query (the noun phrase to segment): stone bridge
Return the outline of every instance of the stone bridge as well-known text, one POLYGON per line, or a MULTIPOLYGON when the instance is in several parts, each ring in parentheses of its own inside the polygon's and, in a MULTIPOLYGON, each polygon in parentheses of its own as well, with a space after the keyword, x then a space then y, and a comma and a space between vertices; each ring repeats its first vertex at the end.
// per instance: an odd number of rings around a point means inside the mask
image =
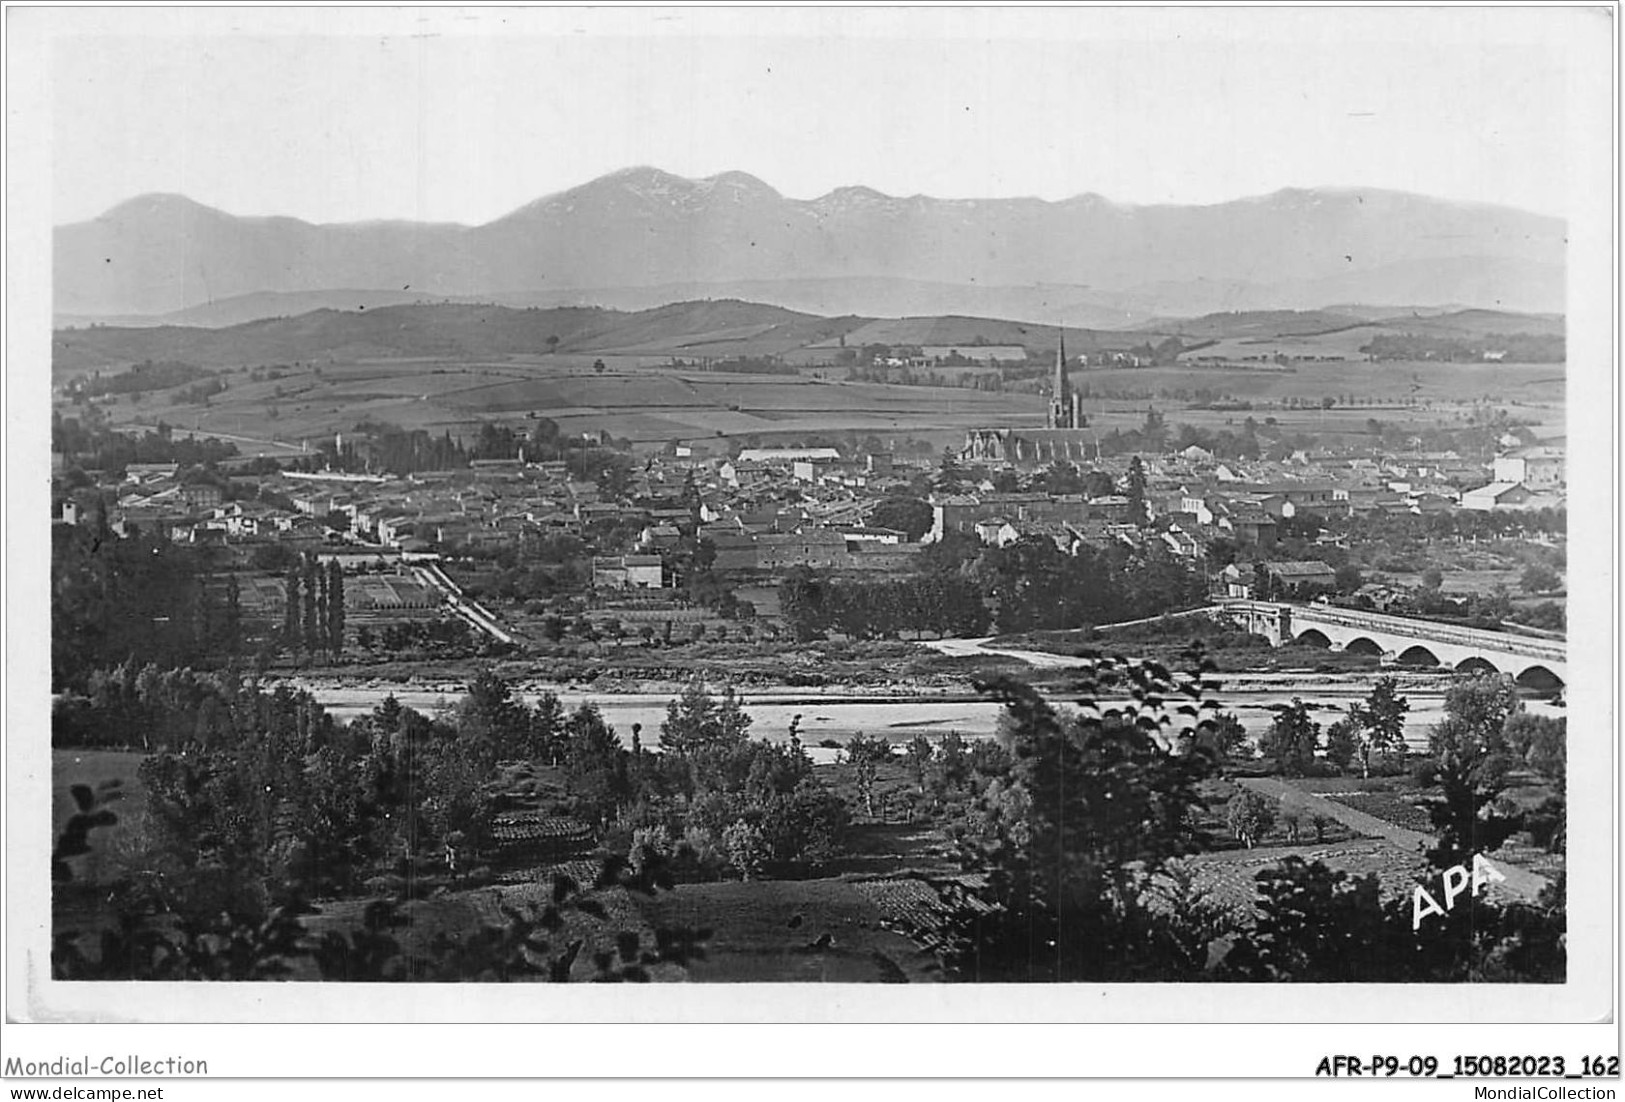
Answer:
POLYGON ((1294 639, 1334 649, 1370 654, 1404 665, 1449 667, 1464 671, 1485 669, 1510 675, 1529 687, 1550 687, 1550 683, 1566 684, 1566 643, 1461 627, 1430 621, 1327 606, 1240 600, 1224 602, 1219 613, 1252 633, 1263 635, 1277 646, 1294 639))

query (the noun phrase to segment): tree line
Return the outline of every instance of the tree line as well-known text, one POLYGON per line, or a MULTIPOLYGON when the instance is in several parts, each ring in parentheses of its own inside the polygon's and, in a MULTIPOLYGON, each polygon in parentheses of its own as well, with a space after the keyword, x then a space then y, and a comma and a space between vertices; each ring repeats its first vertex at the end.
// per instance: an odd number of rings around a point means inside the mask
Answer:
POLYGON ((778 588, 782 613, 796 639, 803 641, 819 638, 831 630, 859 639, 896 636, 908 631, 946 635, 976 635, 987 630, 989 614, 978 587, 968 578, 938 575, 875 581, 842 581, 801 566, 791 570, 778 588))

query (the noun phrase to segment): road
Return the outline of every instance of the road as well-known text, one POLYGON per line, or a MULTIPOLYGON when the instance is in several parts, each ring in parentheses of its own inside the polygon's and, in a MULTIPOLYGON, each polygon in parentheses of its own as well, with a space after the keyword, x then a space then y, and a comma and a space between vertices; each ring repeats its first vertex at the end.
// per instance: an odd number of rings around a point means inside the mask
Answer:
MULTIPOLYGON (((213 438, 240 445, 250 445, 261 450, 293 455, 306 454, 299 445, 260 438, 211 430, 191 429, 180 426, 170 426, 172 436, 180 436, 197 439, 213 438)), ((113 426, 119 431, 146 432, 157 432, 157 425, 133 422, 123 422, 113 426)))
POLYGON ((420 581, 439 590, 452 610, 479 630, 506 644, 514 644, 518 641, 500 626, 493 615, 481 605, 466 598, 459 587, 450 579, 436 563, 413 565, 413 571, 420 581))

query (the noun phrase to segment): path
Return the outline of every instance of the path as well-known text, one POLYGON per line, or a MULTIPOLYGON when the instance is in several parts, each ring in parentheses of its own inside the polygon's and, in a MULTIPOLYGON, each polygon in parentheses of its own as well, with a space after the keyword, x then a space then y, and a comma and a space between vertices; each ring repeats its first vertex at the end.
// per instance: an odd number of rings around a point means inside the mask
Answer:
MULTIPOLYGON (((1408 856, 1420 856, 1434 845, 1434 836, 1404 828, 1354 808, 1271 777, 1237 777, 1235 783, 1274 801, 1289 793, 1308 807, 1311 814, 1319 814, 1335 820, 1359 834, 1381 838, 1408 856)), ((1490 885, 1487 890, 1492 894, 1533 901, 1547 885, 1546 878, 1524 869, 1494 860, 1491 854, 1490 861, 1506 878, 1504 883, 1490 885)))

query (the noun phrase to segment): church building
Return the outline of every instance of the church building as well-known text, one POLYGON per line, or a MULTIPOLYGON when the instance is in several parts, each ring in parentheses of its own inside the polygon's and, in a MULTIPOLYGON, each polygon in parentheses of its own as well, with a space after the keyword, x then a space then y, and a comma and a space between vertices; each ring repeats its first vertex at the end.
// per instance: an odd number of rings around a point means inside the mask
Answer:
POLYGON ((1068 374, 1063 329, 1057 350, 1050 398, 1044 428, 970 430, 960 457, 966 461, 1001 462, 1022 465, 1046 465, 1057 462, 1081 462, 1089 458, 1095 442, 1093 433, 1087 430, 1087 421, 1082 408, 1082 396, 1072 390, 1068 374))

